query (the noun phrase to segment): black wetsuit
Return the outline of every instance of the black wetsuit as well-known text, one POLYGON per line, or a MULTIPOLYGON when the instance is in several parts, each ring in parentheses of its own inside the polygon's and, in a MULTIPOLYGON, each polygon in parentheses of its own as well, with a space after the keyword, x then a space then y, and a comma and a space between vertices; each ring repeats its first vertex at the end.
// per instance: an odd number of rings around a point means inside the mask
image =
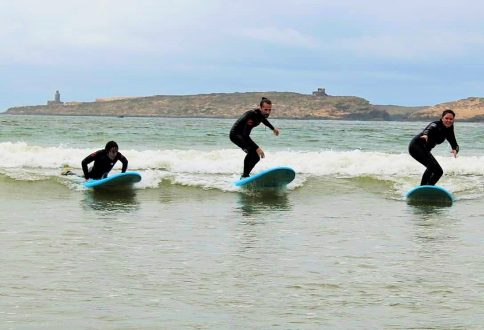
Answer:
POLYGON ((114 160, 111 160, 108 156, 108 151, 103 149, 95 152, 85 158, 82 162, 82 168, 84 175, 85 179, 100 179, 106 177, 113 167, 118 160, 122 162, 122 173, 126 172, 128 164, 128 160, 122 154, 118 152, 114 160), (87 165, 92 162, 95 161, 93 166, 89 171, 87 165))
POLYGON ((441 144, 445 139, 449 142, 453 150, 459 151, 459 147, 455 138, 453 125, 448 128, 444 126, 443 122, 440 120, 431 123, 419 134, 412 139, 409 145, 409 152, 411 156, 426 167, 426 170, 422 176, 421 185, 435 185, 443 174, 443 170, 431 153, 431 151, 437 144, 441 144), (420 136, 427 135, 428 139, 427 141, 420 136))
POLYGON ((248 177, 251 171, 260 159, 260 158, 256 151, 259 147, 250 137, 251 130, 261 123, 273 130, 274 128, 260 110, 259 108, 245 112, 233 125, 230 132, 230 140, 242 149, 247 154, 244 160, 244 164, 243 177, 248 177))

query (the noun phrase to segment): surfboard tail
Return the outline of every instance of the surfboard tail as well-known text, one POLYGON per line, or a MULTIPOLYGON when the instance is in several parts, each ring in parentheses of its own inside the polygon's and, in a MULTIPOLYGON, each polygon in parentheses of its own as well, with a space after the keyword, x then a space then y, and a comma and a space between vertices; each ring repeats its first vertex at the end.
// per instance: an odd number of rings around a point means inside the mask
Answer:
POLYGON ((438 186, 433 186, 425 185, 423 186, 418 186, 410 190, 406 195, 407 203, 413 205, 434 205, 449 206, 453 204, 454 200, 454 196, 449 191, 442 187, 438 186))
POLYGON ((276 189, 285 188, 288 184, 294 180, 296 173, 292 168, 288 167, 276 167, 261 172, 250 177, 241 179, 241 180, 235 182, 235 185, 244 188, 256 190, 261 189, 276 189))

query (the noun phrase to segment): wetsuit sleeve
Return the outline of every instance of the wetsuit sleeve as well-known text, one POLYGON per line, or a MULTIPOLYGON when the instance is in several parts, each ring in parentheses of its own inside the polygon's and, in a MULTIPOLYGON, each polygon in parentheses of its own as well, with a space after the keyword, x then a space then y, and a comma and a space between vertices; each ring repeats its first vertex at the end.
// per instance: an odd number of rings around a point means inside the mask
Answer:
POLYGON ((255 150, 259 148, 259 146, 250 138, 250 134, 254 124, 257 120, 256 115, 253 111, 248 111, 243 117, 242 119, 244 124, 242 132, 242 135, 245 145, 246 143, 247 149, 251 149, 255 150))
POLYGON ((263 124, 268 127, 272 130, 274 130, 274 128, 272 124, 271 124, 265 117, 262 121, 263 124))
POLYGON ((422 137, 422 135, 426 135, 428 136, 431 131, 437 128, 437 124, 434 122, 431 123, 425 128, 421 134, 422 137))
POLYGON ((81 163, 84 176, 85 179, 89 179, 88 165, 87 167, 87 165, 95 160, 97 155, 97 152, 95 152, 91 154, 84 159, 83 159, 81 163))
POLYGON ((128 161, 126 157, 120 153, 118 151, 118 158, 122 163, 123 164, 122 167, 122 173, 126 172, 128 165, 128 161))
POLYGON ((251 111, 248 112, 242 116, 241 121, 243 123, 243 127, 242 132, 241 132, 244 137, 249 136, 251 132, 252 126, 255 120, 254 115, 255 114, 251 111))
POLYGON ((456 140, 454 132, 453 125, 452 127, 449 131, 446 138, 447 140, 450 144, 453 150, 456 150, 458 153, 459 151, 459 147, 456 140))

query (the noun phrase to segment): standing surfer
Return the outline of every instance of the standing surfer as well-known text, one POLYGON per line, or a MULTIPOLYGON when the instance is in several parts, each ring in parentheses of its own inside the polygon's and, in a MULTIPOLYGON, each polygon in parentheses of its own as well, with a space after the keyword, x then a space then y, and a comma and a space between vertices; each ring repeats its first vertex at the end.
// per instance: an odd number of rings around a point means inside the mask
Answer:
POLYGON ((249 137, 252 129, 262 123, 271 129, 277 137, 279 134, 279 129, 273 127, 267 119, 271 113, 272 107, 272 103, 269 99, 262 97, 258 108, 246 112, 235 122, 230 131, 230 140, 239 147, 247 154, 244 160, 244 166, 243 173, 241 178, 249 177, 250 173, 254 167, 259 161, 260 159, 265 157, 264 151, 249 137))
POLYGON ((431 153, 431 150, 438 144, 440 144, 446 140, 450 143, 452 149, 451 152, 455 158, 459 150, 454 133, 454 125, 455 113, 451 110, 448 109, 443 111, 442 115, 440 120, 431 123, 419 134, 412 139, 409 145, 409 154, 427 168, 423 175, 421 181, 421 185, 435 185, 443 174, 443 170, 431 153))

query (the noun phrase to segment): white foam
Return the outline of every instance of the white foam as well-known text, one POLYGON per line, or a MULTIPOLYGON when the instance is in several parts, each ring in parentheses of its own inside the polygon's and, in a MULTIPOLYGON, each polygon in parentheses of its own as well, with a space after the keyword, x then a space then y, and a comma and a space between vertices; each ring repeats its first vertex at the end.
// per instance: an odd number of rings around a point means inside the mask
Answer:
MULTIPOLYGON (((253 172, 258 172, 276 166, 289 166, 295 169, 298 175, 296 180, 290 188, 302 186, 308 177, 356 177, 367 176, 402 184, 404 188, 409 176, 413 182, 407 185, 417 184, 424 170, 423 166, 417 162, 406 153, 394 154, 377 152, 324 150, 318 151, 280 151, 272 152, 266 150, 266 157, 259 162, 253 172)), ((195 186, 210 189, 233 190, 233 183, 241 174, 245 154, 237 149, 224 149, 213 151, 191 150, 120 150, 129 160, 129 170, 142 172, 143 179, 139 186, 143 188, 154 188, 164 181, 175 184, 195 186)), ((95 150, 59 147, 44 147, 31 145, 21 142, 2 142, 0 146, 0 172, 18 180, 37 180, 43 177, 58 176, 65 163, 81 175, 81 160, 95 150)), ((460 157, 437 157, 436 158, 444 169, 446 181, 452 179, 456 190, 463 189, 460 178, 475 177, 474 185, 481 185, 484 177, 484 156, 460 157)), ((113 174, 121 169, 119 161, 113 170, 113 174)), ((470 180, 464 180, 466 185, 470 180)))

